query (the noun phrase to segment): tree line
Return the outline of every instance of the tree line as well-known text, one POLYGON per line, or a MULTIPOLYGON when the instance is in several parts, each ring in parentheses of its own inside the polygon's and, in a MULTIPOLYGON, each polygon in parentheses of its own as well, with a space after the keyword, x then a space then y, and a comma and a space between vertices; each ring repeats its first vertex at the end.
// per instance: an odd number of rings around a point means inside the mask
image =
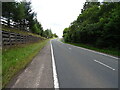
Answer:
POLYGON ((5 18, 6 19, 6 23, 3 21, 4 22, 3 25, 9 27, 17 28, 17 30, 18 30, 34 33, 40 35, 47 38, 52 38, 54 35, 50 29, 45 30, 44 31, 42 26, 41 24, 37 19, 37 14, 33 11, 31 6, 31 2, 2 2, 2 18, 5 18))
POLYGON ((103 3, 97 2, 86 2, 84 5, 82 11, 81 9, 81 14, 78 16, 76 20, 71 23, 69 27, 65 28, 63 32, 63 37, 65 41, 65 42, 80 43, 95 46, 93 47, 106 48, 114 48, 118 49, 120 46, 120 2, 101 2, 103 3))

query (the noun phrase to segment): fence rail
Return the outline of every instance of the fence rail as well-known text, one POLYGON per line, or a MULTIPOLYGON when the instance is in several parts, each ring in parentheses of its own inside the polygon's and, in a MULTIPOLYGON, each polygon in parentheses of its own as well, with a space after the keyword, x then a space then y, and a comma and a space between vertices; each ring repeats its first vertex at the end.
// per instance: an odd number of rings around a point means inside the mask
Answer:
POLYGON ((4 31, 2 31, 2 45, 4 46, 8 46, 20 44, 32 43, 36 42, 40 40, 43 40, 43 38, 37 37, 30 35, 24 35, 12 32, 4 31))
POLYGON ((11 28, 20 29, 18 30, 22 29, 20 30, 30 31, 29 26, 28 28, 28 23, 26 21, 26 24, 21 23, 21 24, 16 22, 11 19, 9 21, 9 26, 8 23, 8 19, 6 18, 1 16, 0 18, 0 22, 3 26, 11 28))

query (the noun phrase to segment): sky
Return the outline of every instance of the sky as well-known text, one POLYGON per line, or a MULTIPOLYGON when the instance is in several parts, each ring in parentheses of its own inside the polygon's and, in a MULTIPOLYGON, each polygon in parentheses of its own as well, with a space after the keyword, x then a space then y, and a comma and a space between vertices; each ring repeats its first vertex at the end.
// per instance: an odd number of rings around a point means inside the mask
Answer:
POLYGON ((42 25, 44 30, 49 29, 51 29, 53 33, 55 33, 60 37, 62 37, 63 32, 64 28, 69 27, 70 23, 77 19, 78 15, 80 14, 81 10, 83 7, 83 2, 84 4, 86 0, 31 0, 32 4, 33 12, 34 10, 37 14, 37 18, 38 20, 42 25))

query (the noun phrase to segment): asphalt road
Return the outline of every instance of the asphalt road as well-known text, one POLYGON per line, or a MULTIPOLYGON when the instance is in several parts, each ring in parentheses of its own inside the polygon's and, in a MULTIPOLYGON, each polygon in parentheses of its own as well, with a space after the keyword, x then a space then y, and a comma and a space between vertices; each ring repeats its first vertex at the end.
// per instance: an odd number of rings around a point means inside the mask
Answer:
POLYGON ((58 81, 59 83, 59 87, 62 88, 118 88, 118 62, 117 58, 116 58, 91 51, 89 51, 89 50, 77 47, 67 44, 65 44, 57 40, 52 40, 51 43, 52 43, 53 51, 55 62, 57 74, 58 81))

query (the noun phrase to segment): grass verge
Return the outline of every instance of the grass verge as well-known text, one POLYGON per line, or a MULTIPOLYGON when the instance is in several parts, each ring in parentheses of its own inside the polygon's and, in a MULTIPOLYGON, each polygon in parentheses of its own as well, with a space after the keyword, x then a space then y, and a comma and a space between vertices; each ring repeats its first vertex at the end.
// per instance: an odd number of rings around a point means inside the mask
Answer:
POLYGON ((76 46, 85 48, 89 49, 100 52, 111 55, 118 57, 120 56, 120 51, 118 50, 113 49, 109 48, 111 49, 104 48, 106 49, 97 48, 89 45, 81 44, 76 43, 64 42, 62 38, 60 41, 64 43, 70 44, 76 46))
POLYGON ((11 79, 14 75, 18 73, 21 69, 25 68, 25 67, 33 58, 43 47, 47 44, 48 40, 43 40, 45 41, 41 41, 33 44, 29 44, 23 45, 18 47, 18 46, 13 48, 5 49, 3 49, 2 56, 2 72, 3 70, 2 75, 2 87, 6 87, 5 86, 11 79))

